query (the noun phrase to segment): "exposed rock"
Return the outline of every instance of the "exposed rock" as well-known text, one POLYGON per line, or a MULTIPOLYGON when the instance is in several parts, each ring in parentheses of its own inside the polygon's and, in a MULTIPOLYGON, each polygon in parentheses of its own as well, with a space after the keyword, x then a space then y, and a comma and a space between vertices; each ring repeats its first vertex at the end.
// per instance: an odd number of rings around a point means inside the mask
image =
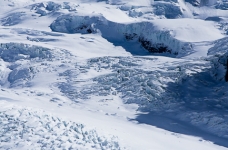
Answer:
POLYGON ((140 39, 139 37, 139 42, 141 43, 142 47, 149 51, 149 52, 154 53, 162 53, 166 52, 171 53, 172 51, 166 46, 162 43, 153 44, 149 41, 141 37, 140 39))
POLYGON ((227 63, 226 66, 227 64, 226 70, 225 81, 228 82, 228 61, 227 59, 227 63))

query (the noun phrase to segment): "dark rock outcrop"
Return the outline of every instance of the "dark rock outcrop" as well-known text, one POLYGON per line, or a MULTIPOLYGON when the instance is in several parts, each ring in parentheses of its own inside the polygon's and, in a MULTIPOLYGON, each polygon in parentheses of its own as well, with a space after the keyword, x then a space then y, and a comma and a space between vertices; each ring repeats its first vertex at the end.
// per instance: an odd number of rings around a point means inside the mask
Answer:
POLYGON ((227 59, 226 70, 225 81, 228 82, 228 61, 227 59))
POLYGON ((171 53, 171 51, 168 47, 161 43, 152 44, 151 41, 145 39, 141 37, 139 39, 140 44, 141 42, 142 47, 149 51, 149 52, 154 53, 164 53, 166 52, 171 53))

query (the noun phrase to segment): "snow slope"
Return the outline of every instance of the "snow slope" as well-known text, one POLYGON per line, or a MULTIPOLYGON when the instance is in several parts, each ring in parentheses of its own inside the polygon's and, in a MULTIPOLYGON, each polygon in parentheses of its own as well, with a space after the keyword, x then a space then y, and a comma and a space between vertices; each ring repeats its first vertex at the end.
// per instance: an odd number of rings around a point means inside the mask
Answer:
POLYGON ((190 150, 195 149, 220 150, 227 149, 228 131, 228 98, 226 78, 227 74, 227 27, 228 9, 226 1, 204 1, 200 2, 176 0, 156 1, 146 0, 141 1, 111 0, 56 0, 50 1, 32 0, 4 0, 0 2, 2 8, 0 12, 0 140, 0 149, 125 149, 134 150, 143 149, 147 150, 154 149, 162 150, 173 149, 190 150))

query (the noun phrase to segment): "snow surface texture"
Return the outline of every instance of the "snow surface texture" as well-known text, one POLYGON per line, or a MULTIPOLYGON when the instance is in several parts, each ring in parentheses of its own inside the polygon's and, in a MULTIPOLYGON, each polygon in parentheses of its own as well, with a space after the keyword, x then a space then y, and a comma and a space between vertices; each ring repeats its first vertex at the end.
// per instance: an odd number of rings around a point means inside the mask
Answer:
POLYGON ((227 64, 228 59, 227 47, 228 48, 227 42, 227 38, 223 38, 223 39, 216 41, 215 42, 215 46, 210 49, 209 48, 208 55, 209 55, 213 56, 209 59, 211 59, 213 70, 212 74, 217 80, 222 81, 227 81, 228 78, 227 77, 228 73, 227 75, 228 63, 227 64))
POLYGON ((107 19, 101 16, 92 17, 86 16, 77 16, 65 15, 57 18, 50 26, 53 31, 68 33, 80 33, 84 34, 89 33, 94 33, 101 32, 102 36, 110 41, 120 41, 121 39, 132 40, 138 41, 146 49, 151 52, 158 53, 168 52, 176 55, 180 53, 181 56, 187 53, 185 52, 191 50, 191 45, 187 43, 182 42, 176 39, 171 36, 169 31, 162 31, 156 30, 152 23, 147 22, 143 22, 130 24, 121 24, 108 21, 107 19))
POLYGON ((0 149, 34 149, 32 148, 41 149, 94 149, 120 149, 118 143, 114 141, 108 141, 103 137, 98 136, 95 130, 88 131, 85 129, 83 124, 78 124, 74 122, 63 120, 57 117, 52 116, 46 113, 39 110, 35 111, 30 108, 18 108, 14 107, 0 112, 1 119, 0 144, 0 149))
POLYGON ((228 81, 227 23, 228 19, 228 8, 227 1, 195 1, 169 0, 161 1, 141 0, 140 3, 136 0, 129 1, 125 0, 70 0, 41 1, 37 0, 5 0, 0 3, 4 7, 0 12, 0 106, 0 149, 131 149, 135 150, 142 149, 208 149, 227 149, 228 131, 228 89, 226 81, 228 81))

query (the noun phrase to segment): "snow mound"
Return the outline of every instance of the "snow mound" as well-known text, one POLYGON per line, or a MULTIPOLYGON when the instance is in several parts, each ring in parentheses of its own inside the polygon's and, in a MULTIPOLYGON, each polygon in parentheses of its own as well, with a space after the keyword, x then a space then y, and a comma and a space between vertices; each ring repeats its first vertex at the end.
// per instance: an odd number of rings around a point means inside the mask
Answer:
POLYGON ((20 149, 54 149, 58 150, 63 149, 100 149, 115 150, 119 150, 120 148, 118 143, 114 137, 108 140, 107 138, 98 135, 95 130, 87 130, 84 125, 62 119, 46 113, 40 110, 36 110, 27 108, 18 108, 14 107, 12 108, 8 108, 0 112, 0 145, 0 149, 9 149, 13 150, 20 149))
POLYGON ((28 15, 24 12, 13 12, 15 13, 10 13, 10 14, 1 19, 1 22, 3 26, 12 26, 20 23, 26 19, 26 15, 28 15))
POLYGON ((21 59, 27 59, 29 60, 34 58, 38 58, 42 59, 47 58, 51 58, 51 56, 50 49, 38 46, 31 45, 27 44, 19 43, 1 43, 0 48, 0 55, 1 59, 2 59, 7 62, 14 62, 21 59))
POLYGON ((88 16, 66 15, 62 15, 55 20, 50 26, 51 30, 56 32, 71 33, 80 33, 84 34, 97 33, 101 33, 103 37, 112 42, 117 43, 123 41, 133 41, 139 43, 142 47, 150 52, 155 53, 162 53, 166 52, 171 53, 174 55, 179 55, 179 57, 183 56, 187 54, 191 51, 192 47, 190 43, 180 41, 174 38, 169 30, 157 30, 151 22, 145 22, 131 23, 123 24, 112 22, 108 20, 102 16, 88 16))
POLYGON ((49 2, 45 2, 33 4, 28 7, 28 8, 41 16, 52 15, 59 12, 59 13, 63 10, 67 10, 69 12, 75 12, 77 7, 80 5, 71 4, 70 2, 56 3, 52 1, 47 1, 49 2))
POLYGON ((162 1, 155 1, 154 6, 153 4, 154 10, 154 14, 161 17, 162 18, 166 18, 170 19, 181 18, 183 14, 182 15, 182 10, 179 4, 177 3, 173 3, 162 1))
POLYGON ((50 27, 52 30, 53 31, 67 33, 83 33, 81 34, 96 32, 96 28, 94 27, 95 23, 99 25, 99 24, 103 24, 104 21, 107 21, 104 17, 100 16, 91 16, 93 17, 87 16, 81 16, 67 15, 63 15, 59 17, 50 25, 50 27))
MULTIPOLYGON (((50 50, 50 49, 38 46, 20 43, 1 43, 0 46, 0 58, 5 62, 3 63, 8 62, 7 68, 8 68, 6 72, 3 76, 8 76, 7 80, 10 84, 11 87, 21 86, 22 85, 27 85, 28 87, 28 81, 29 81, 33 78, 36 71, 35 70, 30 62, 39 61, 44 59, 49 60, 53 57, 52 56, 50 50)), ((1 82, 3 86, 5 83, 3 80, 6 78, 2 78, 1 82)))
POLYGON ((11 87, 19 87, 21 85, 26 85, 27 82, 33 78, 34 74, 34 71, 33 73, 32 68, 22 68, 24 67, 20 68, 19 67, 14 69, 9 73, 8 80, 10 84, 11 82, 11 87))

